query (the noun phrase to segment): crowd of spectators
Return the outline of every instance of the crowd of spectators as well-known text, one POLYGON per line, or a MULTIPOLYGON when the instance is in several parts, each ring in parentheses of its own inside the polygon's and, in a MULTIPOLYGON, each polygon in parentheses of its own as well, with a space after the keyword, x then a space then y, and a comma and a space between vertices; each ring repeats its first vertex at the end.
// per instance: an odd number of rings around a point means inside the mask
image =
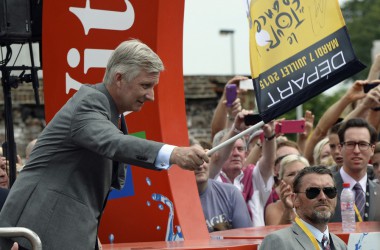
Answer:
MULTIPOLYGON (((325 194, 312 199, 318 199, 333 205, 326 222, 341 222, 340 197, 343 187, 343 183, 350 183, 350 187, 354 190, 357 196, 364 195, 365 202, 357 205, 356 221, 380 221, 380 214, 379 210, 380 202, 380 187, 379 183, 380 173, 380 145, 379 141, 380 121, 380 85, 376 86, 366 93, 364 87, 370 84, 379 84, 380 68, 380 55, 378 55, 371 69, 368 79, 355 81, 341 98, 327 109, 318 121, 314 121, 314 114, 310 111, 305 111, 305 132, 297 134, 297 139, 293 140, 286 134, 276 134, 274 128, 282 119, 273 121, 225 146, 211 156, 210 165, 210 180, 229 184, 240 192, 246 203, 254 227, 268 225, 295 224, 297 218, 303 219, 297 210, 296 201, 301 194, 294 189, 293 181, 297 174, 305 168, 317 166, 326 169, 326 172, 310 173, 320 175, 330 175, 332 180, 331 187, 337 190, 333 198, 325 194)), ((237 75, 227 83, 223 94, 216 108, 211 125, 213 148, 250 127, 244 123, 244 116, 252 114, 253 110, 244 110, 239 98, 234 101, 232 106, 226 106, 226 89, 229 84, 236 84, 238 93, 244 90, 239 90, 239 81, 247 79, 237 75)), ((234 225, 234 218, 225 211, 224 218, 234 225)), ((341 242, 335 239, 337 250, 341 247, 341 242)), ((302 189, 298 183, 298 191, 302 189)), ((307 222, 313 227, 313 222, 307 222)), ((237 228, 242 226, 231 226, 237 228)))
MULTIPOLYGON (((304 202, 316 199, 325 200, 329 205, 329 215, 327 221, 337 222, 341 221, 339 199, 344 183, 350 183, 351 188, 366 201, 358 206, 357 221, 380 221, 380 166, 380 145, 379 141, 380 121, 380 84, 365 94, 363 87, 371 83, 379 84, 380 66, 380 53, 374 62, 367 80, 356 80, 338 101, 329 107, 318 121, 314 121, 314 116, 311 111, 305 111, 305 132, 297 134, 297 140, 292 140, 285 134, 275 134, 275 127, 281 120, 272 121, 229 144, 212 154, 209 163, 205 163, 194 172, 207 227, 210 232, 235 228, 253 227, 269 225, 291 224, 298 230, 296 221, 298 217, 307 222, 307 214, 304 202), (319 194, 313 198, 301 198, 302 192, 307 193, 308 188, 316 188, 306 184, 304 180, 314 175, 330 182, 327 188, 336 188, 334 197, 322 192, 317 181, 315 185, 319 188, 319 194), (343 111, 350 106, 355 107, 348 113, 343 116, 343 111)), ((244 123, 244 117, 254 112, 243 109, 240 99, 236 98, 231 107, 226 105, 226 95, 225 90, 215 110, 211 125, 212 145, 204 142, 203 147, 209 149, 226 141, 250 127, 244 123)), ((9 180, 6 158, 0 157, 0 206, 2 206, 9 188, 9 180)), ((284 231, 263 241, 263 246, 274 239, 285 239, 289 232, 284 231)), ((239 82, 247 77, 235 76, 226 85, 236 84, 239 95, 239 82)), ((35 142, 35 140, 25 149, 28 157, 35 142)), ((326 231, 326 223, 321 223, 321 230, 326 231)), ((340 247, 341 242, 334 238, 340 247)), ((308 221, 312 226, 319 227, 308 221)))

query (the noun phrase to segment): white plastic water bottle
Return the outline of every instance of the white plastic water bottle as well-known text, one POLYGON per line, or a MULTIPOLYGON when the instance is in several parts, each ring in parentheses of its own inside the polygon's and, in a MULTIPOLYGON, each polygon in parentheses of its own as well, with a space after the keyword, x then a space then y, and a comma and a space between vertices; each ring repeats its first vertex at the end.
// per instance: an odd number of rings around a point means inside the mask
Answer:
POLYGON ((350 184, 348 183, 344 183, 342 192, 340 198, 341 213, 342 219, 342 230, 345 232, 351 232, 355 231, 356 227, 355 218, 355 212, 354 208, 355 200, 355 196, 353 192, 350 188, 350 184))

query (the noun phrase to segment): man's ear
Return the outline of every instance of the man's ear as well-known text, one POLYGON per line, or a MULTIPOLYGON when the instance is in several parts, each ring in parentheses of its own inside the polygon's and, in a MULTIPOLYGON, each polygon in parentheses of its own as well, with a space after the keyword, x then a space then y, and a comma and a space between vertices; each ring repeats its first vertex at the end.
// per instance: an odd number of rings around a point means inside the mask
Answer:
POLYGON ((370 147, 371 151, 371 158, 374 154, 374 153, 376 145, 371 145, 371 149, 370 147))
POLYGON ((115 81, 117 86, 120 87, 121 85, 122 78, 122 74, 118 73, 116 73, 114 77, 115 81))

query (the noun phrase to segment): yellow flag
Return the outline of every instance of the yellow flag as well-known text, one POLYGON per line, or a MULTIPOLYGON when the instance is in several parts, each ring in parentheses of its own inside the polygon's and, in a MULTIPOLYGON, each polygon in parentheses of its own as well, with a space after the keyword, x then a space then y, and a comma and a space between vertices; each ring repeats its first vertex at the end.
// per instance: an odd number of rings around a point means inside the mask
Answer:
POLYGON ((277 117, 336 84, 363 69, 364 65, 359 62, 354 54, 340 9, 338 0, 251 0, 249 8, 248 19, 250 31, 250 52, 251 72, 255 88, 259 111, 266 122, 277 117))

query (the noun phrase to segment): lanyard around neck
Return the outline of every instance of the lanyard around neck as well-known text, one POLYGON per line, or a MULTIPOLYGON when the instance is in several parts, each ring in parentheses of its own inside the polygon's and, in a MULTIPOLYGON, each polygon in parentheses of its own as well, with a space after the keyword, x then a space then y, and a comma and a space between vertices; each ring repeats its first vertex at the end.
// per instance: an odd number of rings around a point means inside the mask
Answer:
POLYGON ((297 214, 295 220, 296 224, 300 227, 309 238, 314 246, 316 250, 319 250, 320 248, 318 241, 316 239, 309 229, 306 226, 300 219, 297 214))
POLYGON ((354 209, 357 216, 359 222, 362 222, 363 220, 357 207, 355 203, 354 205, 354 209))

